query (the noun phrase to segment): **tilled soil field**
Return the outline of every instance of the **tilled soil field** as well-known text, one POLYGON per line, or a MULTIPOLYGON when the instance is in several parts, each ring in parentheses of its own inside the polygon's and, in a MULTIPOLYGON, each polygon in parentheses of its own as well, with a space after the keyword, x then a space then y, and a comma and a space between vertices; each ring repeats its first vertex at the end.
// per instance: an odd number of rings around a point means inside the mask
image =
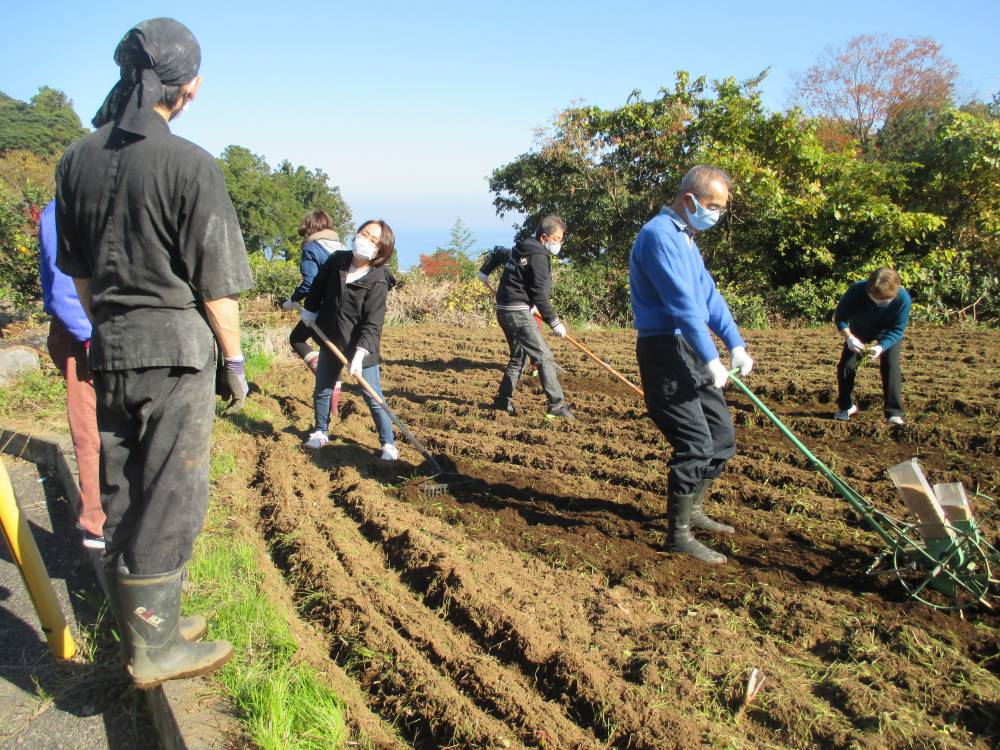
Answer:
MULTIPOLYGON (((344 696, 357 732, 377 747, 453 748, 757 748, 992 748, 1000 741, 1000 616, 982 608, 958 617, 907 599, 895 577, 865 574, 881 545, 855 513, 739 392, 728 391, 740 448, 706 504, 712 514, 737 528, 735 537, 705 540, 730 558, 725 566, 711 567, 664 553, 666 465, 670 452, 636 396, 562 341, 551 340, 577 422, 547 421, 538 381, 526 377, 517 394, 518 418, 489 408, 507 353, 500 329, 429 326, 389 328, 383 341, 383 385, 392 406, 433 453, 447 455, 464 481, 433 497, 419 491, 419 455, 400 440, 401 462, 382 464, 370 417, 359 395, 349 394, 331 444, 314 453, 300 447, 311 428, 311 377, 302 364, 279 358, 243 415, 218 432, 217 450, 233 451, 241 469, 219 480, 221 494, 245 497, 254 531, 265 539, 283 585, 302 619, 303 650, 344 696), (766 677, 763 688, 749 704, 743 700, 748 677, 755 668, 766 677)), ((848 423, 833 422, 838 336, 827 329, 750 332, 749 350, 758 363, 747 384, 826 462, 880 509, 906 517, 884 468, 916 455, 932 482, 955 481, 1000 496, 1000 334, 986 331, 911 330, 904 342, 904 388, 909 426, 891 429, 882 418, 877 366, 859 373, 859 414, 848 423)), ((633 332, 581 332, 581 340, 637 383, 633 332)), ((989 519, 986 536, 996 542, 999 524, 989 519)))

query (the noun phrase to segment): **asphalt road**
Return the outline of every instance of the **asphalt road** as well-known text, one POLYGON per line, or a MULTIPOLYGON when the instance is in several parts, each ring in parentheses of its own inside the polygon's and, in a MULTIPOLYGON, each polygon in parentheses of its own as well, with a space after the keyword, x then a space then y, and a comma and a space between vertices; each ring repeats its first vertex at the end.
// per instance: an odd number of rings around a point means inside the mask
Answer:
POLYGON ((42 476, 34 464, 3 455, 1 459, 9 472, 17 500, 29 523, 81 653, 73 663, 60 665, 52 658, 27 591, 5 543, 0 542, 0 748, 29 748, 33 750, 141 750, 158 747, 157 736, 147 715, 143 695, 129 686, 112 632, 102 618, 102 600, 92 566, 86 557, 68 505, 55 479, 42 476))

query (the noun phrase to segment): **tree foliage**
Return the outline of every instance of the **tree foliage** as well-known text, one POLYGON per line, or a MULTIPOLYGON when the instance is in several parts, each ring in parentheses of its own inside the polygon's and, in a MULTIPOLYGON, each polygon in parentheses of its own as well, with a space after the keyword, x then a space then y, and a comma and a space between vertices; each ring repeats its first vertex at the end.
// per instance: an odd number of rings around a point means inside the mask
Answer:
POLYGON ((814 65, 796 79, 796 98, 807 113, 823 120, 829 144, 840 146, 845 141, 837 136, 845 134, 867 149, 872 138, 895 118, 926 117, 949 105, 958 68, 942 55, 940 45, 932 39, 924 37, 909 39, 867 34, 854 37, 840 48, 828 48, 814 65))
POLYGON ((0 154, 16 150, 25 150, 44 158, 57 156, 73 141, 86 132, 70 101, 61 91, 43 86, 29 102, 18 101, 0 91, 0 154))
POLYGON ((267 256, 295 260, 300 257, 300 238, 296 233, 304 211, 319 207, 329 214, 336 230, 344 237, 351 232, 352 213, 341 195, 338 187, 330 184, 328 175, 320 169, 312 170, 283 161, 276 169, 272 169, 263 157, 242 146, 231 145, 225 149, 220 160, 227 187, 234 204, 249 253, 262 253, 267 256))
POLYGON ((470 256, 476 241, 474 236, 459 216, 451 230, 448 246, 438 247, 432 254, 419 256, 419 268, 427 278, 454 278, 469 279, 475 276, 477 268, 470 256))
MULTIPOLYGON (((711 163, 726 169, 734 180, 731 207, 719 228, 699 236, 699 244, 711 268, 731 293, 762 301, 782 315, 827 318, 843 286, 881 264, 921 269, 942 262, 939 250, 960 227, 995 248, 996 159, 981 117, 956 112, 948 115, 935 130, 925 164, 939 164, 942 170, 933 173, 915 163, 858 158, 852 149, 830 153, 817 136, 817 123, 796 110, 770 113, 761 105, 759 87, 764 75, 742 83, 728 79, 710 84, 680 72, 673 87, 646 101, 635 91, 621 108, 571 107, 558 115, 551 130, 541 134, 536 149, 495 170, 490 183, 498 213, 524 212, 523 235, 549 211, 562 215, 569 223, 563 252, 579 267, 595 264, 621 276, 627 273, 627 255, 638 229, 665 203, 670 203, 684 173, 698 163, 711 163), (949 201, 963 202, 964 216, 949 201)), ((957 235, 954 245, 963 257, 979 252, 966 240, 957 235)), ((604 280, 605 290, 616 286, 604 280)))

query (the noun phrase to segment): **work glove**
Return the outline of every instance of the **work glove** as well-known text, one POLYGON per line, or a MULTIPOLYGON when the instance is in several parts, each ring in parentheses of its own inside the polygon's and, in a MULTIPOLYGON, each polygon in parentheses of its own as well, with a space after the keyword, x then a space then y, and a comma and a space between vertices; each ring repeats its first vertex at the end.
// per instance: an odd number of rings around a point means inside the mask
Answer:
POLYGON ((300 308, 300 314, 301 320, 308 325, 313 325, 316 321, 319 313, 310 311, 304 308, 300 308))
POLYGON ((724 388, 728 381, 729 374, 725 367, 721 362, 720 358, 717 357, 708 362, 706 366, 715 386, 721 389, 724 388))
POLYGON ((358 347, 355 352, 349 366, 349 374, 357 378, 361 377, 363 366, 363 361, 369 352, 362 348, 358 347))
POLYGON ((489 284, 489 277, 488 275, 481 272, 478 273, 478 278, 481 282, 485 284, 489 284))
POLYGON ((868 355, 870 360, 874 362, 878 360, 882 352, 884 351, 882 345, 876 344, 868 350, 868 355))
POLYGON ((849 335, 846 341, 847 348, 855 353, 862 353, 864 350, 864 343, 854 335, 849 335))
POLYGON ((282 302, 280 307, 284 310, 291 310, 295 309, 297 303, 289 299, 282 302))
POLYGON ((736 346, 730 352, 730 357, 731 369, 739 369, 741 377, 749 375, 753 368, 754 361, 747 353, 744 346, 736 346))
POLYGON ((566 326, 561 322, 557 322, 552 328, 554 334, 561 338, 565 338, 567 334, 566 326))
POLYGON ((224 399, 229 398, 228 404, 222 413, 228 415, 238 412, 242 409, 246 396, 249 391, 249 385, 245 376, 245 361, 243 356, 228 358, 224 358, 221 374, 221 385, 220 394, 224 399))

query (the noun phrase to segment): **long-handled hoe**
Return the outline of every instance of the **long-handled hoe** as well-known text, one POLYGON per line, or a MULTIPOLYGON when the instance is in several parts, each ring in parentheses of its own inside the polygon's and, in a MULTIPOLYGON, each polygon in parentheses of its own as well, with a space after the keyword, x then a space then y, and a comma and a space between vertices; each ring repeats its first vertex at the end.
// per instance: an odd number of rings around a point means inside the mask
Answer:
MULTIPOLYGON (((419 484, 421 492, 428 495, 445 494, 454 486, 465 481, 463 478, 453 473, 446 473, 437 460, 413 434, 407 426, 389 406, 385 399, 360 375, 353 375, 356 381, 385 411, 408 443, 421 454, 425 460, 423 465, 417 469, 419 473, 423 470, 433 473, 419 484)), ((341 362, 345 369, 349 368, 349 362, 345 356, 315 323, 307 323, 317 337, 330 352, 341 362)), ((301 312, 301 305, 294 308, 301 312)))

